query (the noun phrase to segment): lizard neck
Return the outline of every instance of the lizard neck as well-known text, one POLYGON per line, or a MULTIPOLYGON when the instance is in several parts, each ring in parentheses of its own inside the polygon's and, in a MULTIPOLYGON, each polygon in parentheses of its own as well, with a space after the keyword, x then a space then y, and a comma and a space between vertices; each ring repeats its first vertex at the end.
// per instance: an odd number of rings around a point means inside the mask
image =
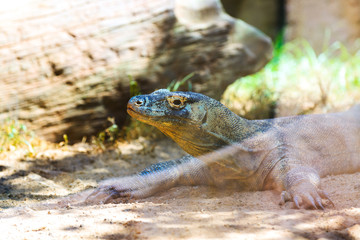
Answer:
POLYGON ((202 122, 202 124, 196 125, 187 124, 189 125, 176 126, 172 125, 171 127, 163 126, 157 126, 161 131, 173 139, 183 150, 192 155, 195 156, 203 155, 221 148, 235 143, 239 143, 248 138, 266 130, 268 127, 267 121, 255 120, 248 120, 240 117, 232 112, 222 104, 218 106, 213 106, 207 110, 202 122))
POLYGON ((249 120, 241 117, 237 115, 224 106, 222 106, 216 109, 216 113, 214 119, 210 119, 209 126, 207 129, 209 133, 216 133, 220 137, 226 141, 227 145, 237 143, 239 143, 248 138, 255 135, 264 130, 267 129, 267 122, 262 120, 249 120))

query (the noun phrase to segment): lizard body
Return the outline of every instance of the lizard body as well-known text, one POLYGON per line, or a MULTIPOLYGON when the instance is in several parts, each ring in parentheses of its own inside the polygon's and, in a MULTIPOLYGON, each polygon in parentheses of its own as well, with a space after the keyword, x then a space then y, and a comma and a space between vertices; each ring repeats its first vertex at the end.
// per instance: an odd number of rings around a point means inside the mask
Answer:
POLYGON ((162 89, 147 95, 134 96, 128 103, 128 112, 132 117, 156 127, 171 138, 184 150, 191 155, 182 158, 152 165, 136 175, 105 181, 88 197, 88 201, 109 202, 118 202, 128 197, 141 198, 149 196, 177 185, 196 185, 200 184, 211 185, 222 188, 231 185, 240 190, 257 190, 274 189, 282 192, 281 196, 282 202, 293 201, 298 208, 302 205, 306 207, 323 208, 322 199, 329 199, 326 193, 320 188, 320 178, 330 174, 352 173, 360 170, 360 106, 354 107, 347 112, 337 113, 308 115, 260 120, 249 120, 239 117, 219 102, 204 95, 190 92, 171 92, 162 89))

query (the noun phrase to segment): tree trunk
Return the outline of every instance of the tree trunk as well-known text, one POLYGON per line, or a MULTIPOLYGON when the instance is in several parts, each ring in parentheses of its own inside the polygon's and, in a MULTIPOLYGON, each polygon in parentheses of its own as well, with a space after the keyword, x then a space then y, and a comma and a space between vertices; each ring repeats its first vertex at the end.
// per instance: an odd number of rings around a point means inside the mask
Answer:
POLYGON ((129 89, 129 75, 138 82, 143 93, 166 87, 173 79, 180 79, 190 73, 195 72, 192 82, 193 91, 200 92, 219 99, 226 86, 239 77, 255 72, 262 68, 271 56, 271 41, 265 35, 240 20, 233 19, 223 12, 219 0, 201 0, 195 1, 181 0, 177 2, 166 0, 133 0, 129 1, 109 0, 87 1, 80 0, 50 1, 33 0, 29 1, 14 1, 2 6, 0 12, 0 120, 11 116, 27 122, 29 126, 39 134, 54 142, 60 140, 65 132, 72 141, 105 128, 108 116, 115 116, 119 125, 124 121, 126 114, 126 104, 130 96, 129 89))

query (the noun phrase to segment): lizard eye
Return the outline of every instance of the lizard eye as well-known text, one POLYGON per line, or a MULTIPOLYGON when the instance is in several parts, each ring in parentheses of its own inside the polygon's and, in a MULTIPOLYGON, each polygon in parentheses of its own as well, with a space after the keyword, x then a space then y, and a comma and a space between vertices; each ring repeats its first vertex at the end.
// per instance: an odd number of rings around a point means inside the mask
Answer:
POLYGON ((172 97, 168 97, 167 100, 170 106, 171 107, 176 109, 180 109, 184 107, 185 105, 186 98, 185 97, 177 96, 170 96, 172 97))

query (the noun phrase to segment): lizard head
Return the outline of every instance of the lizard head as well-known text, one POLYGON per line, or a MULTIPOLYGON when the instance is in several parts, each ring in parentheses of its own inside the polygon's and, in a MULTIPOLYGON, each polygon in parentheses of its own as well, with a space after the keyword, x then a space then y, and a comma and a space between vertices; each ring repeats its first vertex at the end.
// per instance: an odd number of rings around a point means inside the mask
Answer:
MULTIPOLYGON (((172 92, 162 89, 147 95, 141 95, 133 97, 129 100, 127 107, 127 111, 133 118, 154 126, 177 142, 186 152, 196 156, 215 150, 231 143, 233 139, 228 135, 232 128, 227 128, 224 124, 232 117, 237 118, 237 116, 219 102, 211 98, 201 94, 190 92, 172 92)), ((233 125, 236 122, 231 121, 233 125)))

